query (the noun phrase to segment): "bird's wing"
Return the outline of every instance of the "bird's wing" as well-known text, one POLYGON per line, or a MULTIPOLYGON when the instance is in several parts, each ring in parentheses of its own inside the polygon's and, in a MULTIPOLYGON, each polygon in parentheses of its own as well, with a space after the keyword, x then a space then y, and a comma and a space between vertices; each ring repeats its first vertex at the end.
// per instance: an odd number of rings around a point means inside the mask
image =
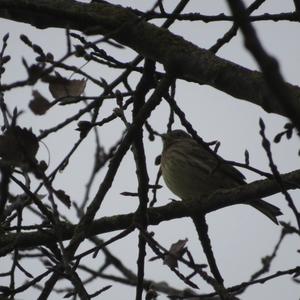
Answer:
POLYGON ((225 174, 230 176, 238 182, 238 183, 243 184, 245 183, 245 176, 237 169, 230 164, 225 162, 221 157, 220 159, 220 165, 219 169, 220 171, 225 173, 225 174))
POLYGON ((240 184, 244 184, 245 182, 245 176, 238 170, 234 167, 228 163, 225 162, 224 159, 211 151, 205 148, 201 145, 196 142, 192 141, 195 142, 190 145, 189 150, 192 156, 198 157, 200 161, 201 161, 207 165, 211 173, 218 172, 224 173, 224 176, 228 176, 230 177, 235 181, 240 184))

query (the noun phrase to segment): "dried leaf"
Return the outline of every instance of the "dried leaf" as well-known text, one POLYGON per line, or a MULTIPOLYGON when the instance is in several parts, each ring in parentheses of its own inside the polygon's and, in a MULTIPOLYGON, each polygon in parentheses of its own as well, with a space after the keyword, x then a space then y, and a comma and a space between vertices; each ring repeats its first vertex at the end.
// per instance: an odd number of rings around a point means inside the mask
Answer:
POLYGON ((77 125, 78 125, 78 128, 76 130, 80 132, 80 138, 82 138, 86 136, 92 127, 92 123, 88 121, 79 121, 77 125))
POLYGON ((62 190, 59 190, 55 191, 55 194, 58 199, 62 202, 69 208, 71 205, 71 203, 70 196, 65 193, 66 192, 62 190))
POLYGON ((33 84, 43 76, 43 73, 45 65, 40 63, 38 64, 34 64, 26 68, 28 73, 29 79, 29 83, 32 84, 33 84))
POLYGON ((164 264, 168 265, 170 268, 174 268, 178 266, 178 259, 184 254, 186 250, 185 246, 188 240, 189 239, 184 239, 186 240, 178 240, 176 243, 172 244, 169 250, 169 253, 165 256, 164 260, 164 264))
POLYGON ((47 80, 49 83, 49 89, 52 95, 55 99, 59 99, 62 98, 61 101, 64 104, 69 103, 74 101, 74 97, 78 97, 84 92, 86 85, 86 79, 76 80, 77 79, 71 80, 63 77, 57 73, 56 72, 56 76, 48 76, 47 80))
POLYGON ((37 91, 33 90, 32 94, 34 98, 30 101, 29 106, 29 107, 34 114, 39 115, 44 115, 51 106, 51 103, 43 96, 37 91))
POLYGON ((39 146, 38 140, 36 136, 32 132, 32 131, 25 128, 21 128, 18 126, 14 127, 11 127, 6 130, 3 135, 0 135, 0 156, 6 161, 11 164, 19 166, 24 164, 26 164, 30 161, 36 161, 35 157, 37 153, 39 146))

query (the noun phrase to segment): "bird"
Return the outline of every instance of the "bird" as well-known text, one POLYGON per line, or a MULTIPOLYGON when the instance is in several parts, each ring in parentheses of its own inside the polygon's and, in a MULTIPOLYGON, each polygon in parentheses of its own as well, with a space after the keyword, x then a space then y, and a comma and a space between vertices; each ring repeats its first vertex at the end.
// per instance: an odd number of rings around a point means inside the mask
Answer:
MULTIPOLYGON (((234 167, 226 162, 219 156, 211 151, 203 145, 199 143, 183 130, 174 130, 162 135, 163 145, 163 149, 161 157, 161 169, 162 175, 167 186, 173 193, 183 200, 203 199, 213 192, 219 189, 234 188, 246 184, 244 175, 234 167)), ((276 224, 278 224, 277 217, 282 214, 279 208, 261 199, 245 202, 257 209, 276 224)))
MULTIPOLYGON (((186 132, 182 130, 177 129, 161 135, 163 143, 163 148, 161 156, 160 167, 163 178, 168 188, 177 196, 187 204, 189 200, 204 201, 209 200, 207 196, 219 189, 234 188, 246 184, 244 175, 234 167, 226 162, 219 156, 203 144, 199 143, 186 132)), ((208 228, 205 219, 205 215, 193 215, 192 218, 197 230, 199 238, 206 254, 212 273, 220 284, 223 284, 223 279, 217 267, 211 247, 208 232, 208 228)), ((257 209, 276 224, 278 224, 277 217, 282 214, 279 208, 260 199, 244 203, 250 205, 257 209)))

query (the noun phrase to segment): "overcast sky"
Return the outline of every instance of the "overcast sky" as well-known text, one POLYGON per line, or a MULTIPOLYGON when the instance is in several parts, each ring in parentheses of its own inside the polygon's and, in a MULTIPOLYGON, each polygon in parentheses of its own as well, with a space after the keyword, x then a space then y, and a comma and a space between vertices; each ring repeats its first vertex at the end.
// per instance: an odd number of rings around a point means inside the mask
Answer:
MULTIPOLYGON (((211 87, 186 82, 179 80, 177 84, 176 100, 200 136, 206 141, 219 140, 221 145, 218 153, 228 160, 244 162, 244 150, 248 150, 250 154, 250 165, 269 172, 267 157, 261 146, 258 121, 261 117, 265 122, 267 136, 271 141, 278 132, 282 131, 287 119, 281 116, 267 113, 257 106, 231 97, 211 87)), ((275 225, 251 207, 239 205, 217 211, 208 215, 210 234, 216 258, 227 287, 247 280, 261 266, 260 258, 271 253, 280 235, 281 227, 275 225)), ((32 41, 59 58, 66 52, 65 30, 61 29, 52 29, 40 30, 26 24, 0 19, 0 38, 9 31, 10 35, 7 51, 12 57, 3 76, 3 84, 26 78, 26 73, 20 59, 24 56, 29 63, 34 61, 32 50, 25 46, 19 39, 20 34, 26 34, 32 41)), ((264 46, 279 61, 281 70, 285 80, 293 84, 299 85, 300 54, 299 22, 255 22, 255 27, 264 46)), ((55 125, 74 113, 81 105, 55 106, 44 116, 34 116, 27 106, 32 97, 32 90, 38 90, 49 99, 53 98, 44 83, 36 86, 16 89, 5 94, 5 100, 10 108, 17 107, 25 111, 18 121, 21 127, 31 127, 36 134, 41 130, 55 125)), ((94 135, 90 134, 73 157, 68 166, 55 181, 56 186, 63 189, 71 196, 72 200, 80 202, 83 197, 94 154, 94 135)), ((129 151, 122 162, 121 167, 97 217, 122 213, 133 212, 138 204, 138 199, 120 196, 123 191, 136 191, 137 183, 132 153, 129 151)), ((200 264, 206 261, 191 221, 187 218, 164 223, 150 229, 154 231, 156 239, 167 248, 179 239, 189 238, 188 247, 200 264)), ((178 22, 169 29, 202 48, 208 48, 230 28, 231 23, 178 22)), ((241 298, 245 300, 256 299, 299 299, 299 287, 286 276, 269 283, 250 287, 241 298)), ((78 137, 75 121, 59 133, 50 135, 44 142, 50 150, 50 165, 49 170, 53 170, 57 164, 72 147, 78 137)), ((294 137, 288 141, 284 138, 282 143, 272 145, 275 161, 281 173, 299 169, 299 139, 294 137)), ((239 34, 216 54, 250 69, 257 69, 256 63, 244 47, 242 38, 239 34)), ((293 267, 299 259, 297 252, 299 244, 295 237, 290 236, 272 266, 271 273, 293 267)), ((137 248, 137 234, 132 235, 114 244, 110 248, 114 254, 118 255, 132 270, 136 270, 137 248)), ((146 264, 145 278, 157 281, 165 281, 178 289, 186 286, 158 260, 146 264)), ((204 1, 193 0, 183 12, 198 12, 202 14, 210 14, 229 13, 225 1, 216 0, 204 1)), ((125 128, 120 119, 100 128, 101 141, 107 149, 116 142, 125 128)), ((289 12, 294 10, 293 1, 267 0, 255 14, 289 12)), ((156 139, 154 143, 146 141, 147 162, 149 167, 150 182, 154 183, 158 167, 154 165, 154 160, 161 151, 161 142, 156 139)), ((103 299, 133 299, 136 291, 124 285, 112 284, 115 286, 103 295, 103 299)), ((82 69, 97 78, 103 77, 109 82, 117 77, 118 71, 94 64, 88 64, 82 69)), ((165 132, 169 110, 167 104, 162 104, 149 121, 158 132, 165 132)), ((281 194, 266 199, 280 207, 284 215, 279 219, 296 225, 295 220, 281 194)), ((101 45, 107 52, 125 62, 135 57, 136 53, 130 49, 122 50, 105 45, 101 45)), ((132 1, 108 1, 145 10, 150 8, 155 1, 132 1)), ((170 198, 176 197, 164 187, 158 192, 159 206, 168 203, 170 198)), ((106 101, 100 112, 100 119, 109 115, 116 106, 115 101, 106 101)), ((88 80, 85 95, 99 95, 101 90, 88 80)), ((49 157, 45 146, 41 145, 38 157, 47 161, 49 157)), ((73 223, 78 221, 75 209, 71 209, 65 213, 73 223)), ((209 292, 210 288, 202 280, 197 280, 201 293, 209 292)), ((30 262, 24 266, 37 276, 41 271, 30 262)), ((106 172, 105 167, 97 178, 92 195, 96 190, 106 172)), ((86 264, 95 266, 102 258, 100 254, 96 259, 86 259, 86 264)), ((89 287, 91 291, 110 283, 98 281, 89 287)), ((259 178, 255 174, 243 171, 249 182, 259 178)), ((164 2, 169 12, 178 1, 170 0, 164 2)), ((32 224, 35 217, 25 214, 29 219, 24 218, 24 223, 32 224)), ((138 81, 136 74, 130 77, 133 88, 138 81)), ((296 202, 299 192, 290 192, 296 202)), ((26 299, 33 299, 36 295, 26 293, 26 299)), ((5 265, 8 269, 12 261, 5 259, 5 265)), ((83 65, 71 58, 70 64, 83 65)), ((149 248, 147 260, 154 255, 149 248)), ((159 300, 168 299, 163 295, 159 295, 159 300)), ((20 276, 17 286, 21 284, 23 276, 20 276)), ((103 235, 104 239, 116 233, 103 235)), ((90 116, 84 116, 81 120, 88 120, 90 116)), ((180 123, 176 120, 176 127, 180 128, 180 123)), ((71 74, 61 71, 66 77, 71 74)), ((58 299, 54 295, 49 299, 58 299)), ((73 78, 81 78, 77 74, 73 78)), ((92 245, 86 244, 86 249, 92 245)), ((252 1, 245 1, 248 5, 252 1)))

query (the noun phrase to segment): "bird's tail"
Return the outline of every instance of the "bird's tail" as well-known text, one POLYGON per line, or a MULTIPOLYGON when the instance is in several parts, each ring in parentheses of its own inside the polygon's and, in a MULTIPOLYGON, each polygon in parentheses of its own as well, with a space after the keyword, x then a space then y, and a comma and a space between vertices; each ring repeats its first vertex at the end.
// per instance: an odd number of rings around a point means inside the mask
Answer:
POLYGON ((257 209, 266 216, 272 221, 276 224, 278 225, 277 215, 278 216, 282 215, 282 213, 278 207, 267 202, 263 200, 259 199, 260 200, 252 201, 251 201, 250 205, 257 209))

